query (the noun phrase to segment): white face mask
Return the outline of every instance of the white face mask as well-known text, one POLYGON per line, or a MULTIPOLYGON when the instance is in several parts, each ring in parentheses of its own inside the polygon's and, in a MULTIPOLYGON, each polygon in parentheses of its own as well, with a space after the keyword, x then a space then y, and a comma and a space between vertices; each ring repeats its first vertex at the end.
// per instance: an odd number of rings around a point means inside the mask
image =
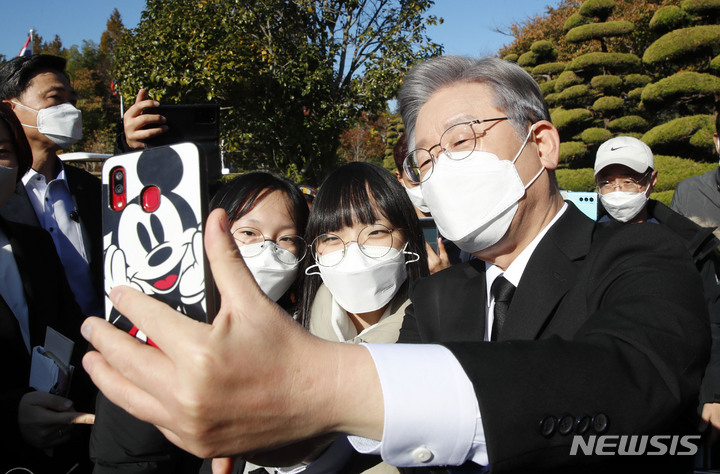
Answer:
POLYGON ((66 103, 37 110, 14 101, 14 104, 37 113, 37 126, 22 124, 24 126, 30 128, 36 128, 41 133, 46 136, 63 149, 67 149, 82 138, 82 120, 81 111, 76 108, 70 103, 66 103))
POLYGON ((421 186, 407 187, 402 179, 401 182, 407 193, 412 203, 417 209, 426 214, 430 214, 430 210, 425 201, 422 192, 421 186))
POLYGON ((474 151, 466 159, 454 160, 445 156, 440 156, 429 179, 422 184, 422 192, 435 220, 440 234, 452 241, 462 250, 471 253, 483 250, 498 242, 506 233, 518 208, 518 202, 524 195, 526 190, 543 172, 544 166, 528 184, 524 185, 517 172, 515 163, 526 145, 533 129, 532 126, 522 146, 512 161, 502 160, 496 155, 488 152, 474 151))
POLYGON ((18 167, 7 167, 0 165, 0 206, 5 204, 15 190, 17 177, 18 167))
POLYGON ((599 194, 600 201, 608 213, 616 220, 624 223, 629 221, 636 217, 646 205, 649 198, 646 194, 647 190, 638 193, 618 191, 605 194, 599 194))
POLYGON ((240 252, 257 283, 266 295, 273 301, 278 301, 285 294, 297 277, 298 264, 297 262, 290 264, 282 260, 291 261, 295 258, 288 251, 279 247, 272 242, 266 241, 263 243, 252 244, 239 247, 240 252), (245 257, 242 252, 255 254, 251 247, 265 244, 265 248, 258 254, 251 257, 245 257))
POLYGON ((370 258, 361 251, 356 243, 352 243, 346 248, 344 257, 337 265, 329 267, 318 265, 313 265, 306 270, 306 274, 312 275, 311 269, 318 267, 323 282, 339 305, 348 312, 356 314, 371 312, 381 308, 390 302, 407 278, 406 263, 403 258, 406 253, 418 257, 408 263, 416 261, 420 257, 413 253, 402 251, 393 248, 381 258, 370 258))

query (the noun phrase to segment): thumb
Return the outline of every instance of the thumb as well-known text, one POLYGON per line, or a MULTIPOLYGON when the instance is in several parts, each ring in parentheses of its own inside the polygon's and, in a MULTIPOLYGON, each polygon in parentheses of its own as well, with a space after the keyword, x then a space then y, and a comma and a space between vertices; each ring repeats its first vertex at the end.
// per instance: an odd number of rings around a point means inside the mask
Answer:
POLYGON ((214 458, 212 461, 212 474, 231 474, 234 462, 232 458, 214 458))

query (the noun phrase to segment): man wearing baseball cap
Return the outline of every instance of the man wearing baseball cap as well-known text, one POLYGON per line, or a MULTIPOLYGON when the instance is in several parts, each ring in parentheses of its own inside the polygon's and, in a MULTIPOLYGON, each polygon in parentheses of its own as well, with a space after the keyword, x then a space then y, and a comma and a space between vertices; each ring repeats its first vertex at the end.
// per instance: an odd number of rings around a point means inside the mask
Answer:
MULTIPOLYGON (((712 327, 715 333, 718 329, 717 319, 720 315, 720 294, 716 274, 715 249, 720 243, 714 236, 711 228, 701 227, 658 201, 648 199, 657 181, 657 172, 654 168, 654 159, 651 149, 643 142, 633 137, 619 136, 604 142, 598 149, 594 166, 595 178, 599 199, 610 217, 601 219, 624 223, 653 222, 667 227, 682 239, 701 275, 706 302, 713 322, 712 327)), ((707 368, 700 394, 703 420, 720 430, 720 348, 716 342, 720 336, 714 333, 710 364, 707 368)))
POLYGON ((657 172, 654 168, 654 159, 651 149, 643 142, 633 137, 622 136, 611 139, 603 143, 598 149, 594 168, 595 180, 600 201, 611 218, 621 223, 635 223, 650 220, 658 222, 648 211, 649 196, 657 182, 657 172))

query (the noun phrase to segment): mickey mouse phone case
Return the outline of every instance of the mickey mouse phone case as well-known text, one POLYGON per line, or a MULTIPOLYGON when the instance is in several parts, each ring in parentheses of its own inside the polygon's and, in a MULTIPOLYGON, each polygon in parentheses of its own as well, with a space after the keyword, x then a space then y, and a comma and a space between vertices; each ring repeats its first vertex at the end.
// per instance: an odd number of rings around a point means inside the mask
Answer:
POLYGON ((204 322, 211 321, 215 313, 215 292, 203 246, 203 228, 207 212, 207 188, 202 157, 197 146, 192 143, 181 143, 110 157, 105 162, 102 169, 105 302, 105 316, 107 320, 143 341, 148 339, 113 307, 107 295, 116 285, 127 285, 154 297, 192 318, 204 322))

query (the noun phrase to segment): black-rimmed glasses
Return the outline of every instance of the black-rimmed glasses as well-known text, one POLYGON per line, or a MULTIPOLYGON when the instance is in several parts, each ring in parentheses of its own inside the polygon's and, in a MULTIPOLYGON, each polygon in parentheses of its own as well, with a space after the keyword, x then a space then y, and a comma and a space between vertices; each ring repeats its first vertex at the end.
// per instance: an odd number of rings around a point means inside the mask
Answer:
POLYGON ((478 125, 488 122, 495 122, 509 119, 509 117, 499 117, 487 119, 479 119, 456 124, 450 127, 441 135, 440 142, 429 149, 417 148, 408 154, 403 161, 403 169, 408 178, 415 183, 421 183, 429 179, 440 154, 445 154, 449 159, 460 160, 467 158, 475 149, 478 138, 483 138, 491 127, 480 129, 478 125), (439 151, 436 155, 433 150, 439 147, 439 151))

